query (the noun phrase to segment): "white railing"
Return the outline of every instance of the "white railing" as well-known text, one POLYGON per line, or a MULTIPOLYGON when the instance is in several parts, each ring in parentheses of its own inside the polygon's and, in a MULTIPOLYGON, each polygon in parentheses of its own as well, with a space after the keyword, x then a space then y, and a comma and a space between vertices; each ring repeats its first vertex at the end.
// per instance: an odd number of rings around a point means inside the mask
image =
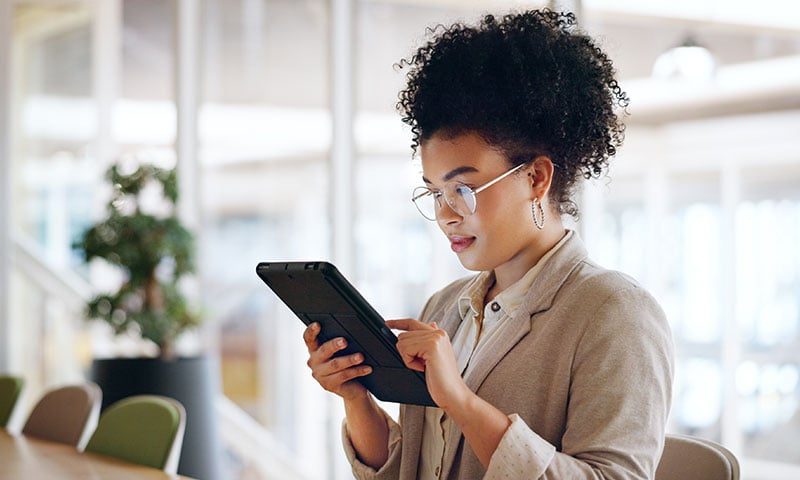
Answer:
POLYGON ((73 311, 81 312, 87 300, 91 298, 93 290, 92 286, 84 279, 70 270, 58 270, 50 266, 44 259, 42 251, 35 242, 20 234, 14 234, 12 244, 12 265, 17 269, 40 289, 42 293, 59 299, 73 311))
POLYGON ((92 292, 92 286, 76 273, 55 268, 48 263, 42 250, 34 240, 15 231, 11 236, 10 266, 15 288, 7 320, 9 330, 14 332, 14 342, 9 344, 10 355, 15 369, 25 373, 26 387, 21 406, 31 407, 36 395, 48 385, 66 383, 78 380, 83 376, 82 372, 91 355, 88 338, 82 325, 83 309, 92 292))
POLYGON ((232 401, 224 396, 220 396, 216 403, 216 410, 220 419, 221 435, 223 442, 237 457, 237 461, 244 469, 257 472, 259 477, 266 480, 309 480, 313 477, 310 472, 305 471, 300 467, 304 463, 272 436, 269 431, 264 428, 232 401))

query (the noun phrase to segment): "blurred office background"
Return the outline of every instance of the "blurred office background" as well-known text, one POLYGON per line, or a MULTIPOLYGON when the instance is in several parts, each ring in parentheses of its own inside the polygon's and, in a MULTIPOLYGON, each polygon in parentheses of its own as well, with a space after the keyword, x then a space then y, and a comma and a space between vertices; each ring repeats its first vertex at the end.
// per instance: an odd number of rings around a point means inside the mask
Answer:
POLYGON ((720 441, 740 456, 744 479, 800 478, 800 31, 800 5, 792 0, 590 0, 567 2, 520 2, 481 0, 0 0, 0 369, 25 373, 30 391, 81 377, 93 356, 138 355, 147 346, 111 338, 101 325, 83 322, 82 303, 108 276, 101 267, 84 268, 71 243, 100 214, 108 193, 101 179, 109 163, 125 154, 179 168, 182 218, 198 233, 200 270, 189 292, 205 313, 204 329, 181 343, 184 353, 204 352, 219 358, 222 392, 216 404, 224 443, 225 479, 350 479, 339 441, 341 403, 318 387, 308 374, 300 324, 255 277, 254 266, 261 260, 332 259, 386 317, 415 316, 429 293, 464 273, 434 224, 422 220, 408 198, 420 179, 419 164, 410 154, 410 137, 393 108, 404 76, 392 67, 423 39, 426 27, 517 7, 552 6, 576 10, 581 27, 598 38, 613 59, 631 100, 626 143, 612 165, 611 176, 591 183, 581 194, 582 220, 574 225, 599 263, 631 273, 658 297, 671 320, 678 353, 676 387, 669 429, 720 441))

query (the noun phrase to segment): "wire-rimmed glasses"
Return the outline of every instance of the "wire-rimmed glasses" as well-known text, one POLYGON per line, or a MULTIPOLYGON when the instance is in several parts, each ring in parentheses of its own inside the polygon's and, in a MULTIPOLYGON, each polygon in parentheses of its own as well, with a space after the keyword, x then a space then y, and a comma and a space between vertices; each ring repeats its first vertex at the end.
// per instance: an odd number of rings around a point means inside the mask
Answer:
POLYGON ((514 167, 497 177, 474 189, 459 181, 446 182, 441 190, 433 190, 425 186, 414 188, 411 199, 422 216, 428 220, 435 221, 438 209, 442 208, 442 196, 447 204, 454 212, 463 217, 474 214, 477 206, 476 195, 520 169, 527 164, 523 163, 514 167))

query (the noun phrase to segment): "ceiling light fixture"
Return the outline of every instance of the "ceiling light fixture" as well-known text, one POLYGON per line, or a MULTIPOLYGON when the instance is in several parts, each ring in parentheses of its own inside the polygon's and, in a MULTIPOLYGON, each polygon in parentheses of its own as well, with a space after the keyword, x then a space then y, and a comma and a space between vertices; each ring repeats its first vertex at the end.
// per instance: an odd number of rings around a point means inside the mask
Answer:
POLYGON ((698 82, 706 82, 712 80, 717 64, 716 60, 708 49, 700 44, 691 36, 687 36, 678 46, 672 48, 658 56, 653 66, 652 75, 657 78, 664 79, 674 79, 698 82))

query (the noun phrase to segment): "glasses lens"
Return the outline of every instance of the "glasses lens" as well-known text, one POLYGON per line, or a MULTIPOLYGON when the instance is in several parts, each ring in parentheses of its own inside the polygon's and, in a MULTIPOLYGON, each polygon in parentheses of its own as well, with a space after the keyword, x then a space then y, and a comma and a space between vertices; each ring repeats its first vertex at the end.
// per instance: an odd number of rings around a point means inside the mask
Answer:
POLYGON ((469 186, 456 182, 452 182, 445 185, 444 194, 449 205, 456 213, 462 216, 467 216, 473 214, 476 209, 476 196, 474 192, 469 186))
POLYGON ((436 200, 432 192, 426 187, 416 187, 412 194, 412 200, 420 213, 428 220, 436 220, 435 204, 436 200))

